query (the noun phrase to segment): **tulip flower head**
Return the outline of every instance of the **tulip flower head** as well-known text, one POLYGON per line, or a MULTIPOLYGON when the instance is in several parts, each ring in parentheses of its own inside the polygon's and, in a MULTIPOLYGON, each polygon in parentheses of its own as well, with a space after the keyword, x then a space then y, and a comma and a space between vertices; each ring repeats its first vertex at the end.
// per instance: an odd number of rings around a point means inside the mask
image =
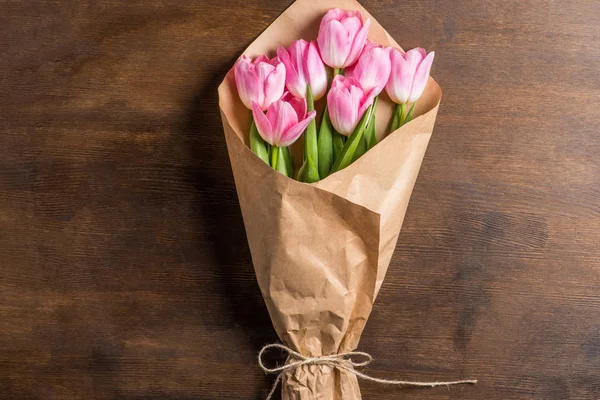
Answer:
POLYGON ((359 11, 348 11, 337 8, 328 11, 321 21, 320 27, 317 40, 322 59, 328 65, 333 68, 345 68, 355 63, 362 51, 367 37, 370 25, 370 19, 364 21, 359 11))
POLYGON ((360 83, 364 91, 368 92, 373 97, 379 94, 385 87, 389 79, 391 68, 391 62, 389 53, 390 49, 378 46, 368 40, 363 51, 359 57, 357 63, 345 70, 345 76, 354 78, 360 83))
POLYGON ((268 143, 273 146, 280 147, 287 147, 296 141, 316 115, 316 111, 311 111, 307 113, 306 99, 296 97, 287 91, 281 99, 277 100, 269 106, 265 116, 259 104, 253 100, 252 105, 252 113, 260 136, 268 143))
POLYGON ((386 87, 386 91, 391 99, 398 104, 415 103, 422 94, 427 83, 434 57, 434 51, 427 54, 425 50, 421 48, 416 48, 403 53, 398 49, 395 48, 390 51, 391 71, 389 79, 386 87))
POLYGON ((306 98, 307 94, 307 85, 310 85, 314 100, 317 100, 324 96, 327 88, 327 74, 325 66, 319 54, 316 41, 308 42, 304 40, 297 40, 290 45, 288 49, 279 46, 277 53, 279 58, 286 68, 286 84, 288 91, 297 97, 306 98))
POLYGON ((341 134, 347 136, 351 135, 366 110, 371 105, 374 96, 366 93, 359 82, 354 78, 337 75, 334 79, 327 97, 328 110, 332 125, 341 134))
POLYGON ((285 82, 286 72, 284 64, 276 57, 270 60, 264 55, 258 56, 253 63, 249 57, 243 55, 236 64, 234 70, 235 80, 238 92, 242 101, 247 108, 252 109, 253 102, 257 103, 261 110, 266 111, 271 104, 282 97, 285 87, 285 82))

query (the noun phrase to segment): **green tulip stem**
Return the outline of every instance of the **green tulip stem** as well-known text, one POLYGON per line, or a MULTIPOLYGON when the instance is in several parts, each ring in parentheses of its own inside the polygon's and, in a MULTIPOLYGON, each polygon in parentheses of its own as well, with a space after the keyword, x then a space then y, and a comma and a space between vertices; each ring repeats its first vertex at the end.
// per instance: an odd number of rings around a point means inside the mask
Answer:
POLYGON ((406 117, 406 103, 402 103, 400 107, 400 112, 399 127, 403 125, 404 125, 406 117))
POLYGON ((272 146, 271 157, 271 166, 272 168, 277 170, 277 165, 279 158, 279 147, 275 146, 272 146))

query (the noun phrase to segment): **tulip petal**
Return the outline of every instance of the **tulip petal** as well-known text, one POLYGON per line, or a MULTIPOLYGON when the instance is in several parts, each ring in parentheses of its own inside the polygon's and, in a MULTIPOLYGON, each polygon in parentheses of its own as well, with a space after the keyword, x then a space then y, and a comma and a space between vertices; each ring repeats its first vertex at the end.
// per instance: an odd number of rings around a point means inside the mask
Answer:
POLYGON ((362 104, 373 100, 365 98, 365 94, 359 82, 353 78, 340 75, 335 77, 327 97, 329 114, 332 124, 340 134, 347 136, 351 134, 359 120, 365 108, 362 104))
POLYGON ((412 74, 410 74, 408 63, 403 53, 398 49, 393 48, 390 53, 391 70, 389 79, 385 89, 391 99, 395 102, 401 104, 406 102, 410 94, 410 89, 412 85, 412 74))
POLYGON ((336 68, 343 68, 345 65, 345 61, 350 51, 351 45, 348 40, 348 34, 346 30, 338 20, 332 20, 323 25, 323 29, 319 32, 318 39, 319 48, 324 62, 331 67, 336 68))
POLYGON ((382 48, 373 48, 369 53, 373 67, 370 75, 369 88, 365 88, 365 85, 362 85, 364 90, 371 90, 377 87, 379 88, 377 95, 382 91, 389 78, 391 70, 391 62, 387 51, 382 48))
MULTIPOLYGON (((409 89, 409 93, 412 92, 412 88, 414 83, 414 78, 416 71, 424 56, 423 57, 424 50, 419 48, 408 50, 405 55, 406 62, 401 72, 401 78, 403 81, 410 82, 409 89)), ((410 98, 410 93, 409 97, 408 102, 410 98)))
MULTIPOLYGON (((263 109, 267 109, 269 105, 276 101, 280 99, 282 95, 285 88, 286 74, 285 67, 283 63, 279 62, 279 64, 275 67, 270 72, 266 77, 264 85, 264 100, 263 109)), ((265 65, 265 63, 261 63, 260 66, 265 65)))
POLYGON ((307 83, 308 78, 307 73, 304 67, 303 61, 308 45, 306 41, 301 39, 293 42, 289 49, 290 59, 291 64, 293 65, 296 72, 296 76, 293 82, 294 89, 290 90, 295 96, 304 98, 306 97, 307 83))
POLYGON ((269 63, 270 61, 268 57, 266 55, 262 54, 258 56, 257 56, 255 60, 254 59, 254 64, 263 63, 261 62, 269 63))
POLYGON ((415 102, 419 99, 423 92, 427 84, 430 72, 434 57, 434 51, 428 54, 418 66, 413 79, 413 84, 411 90, 410 96, 408 100, 410 102, 415 102))
POLYGON ((267 116, 273 129, 273 144, 279 147, 283 146, 280 141, 283 134, 291 127, 298 123, 298 117, 292 105, 284 101, 278 101, 272 105, 267 113, 267 116))
POLYGON ((266 104, 265 92, 266 80, 275 67, 268 63, 269 62, 261 61, 259 62, 255 62, 254 66, 255 74, 259 83, 262 84, 256 96, 253 100, 259 104, 263 111, 267 111, 269 104, 266 104))
POLYGON ((255 67, 258 78, 260 82, 261 82, 265 81, 268 76, 275 70, 275 67, 268 62, 255 62, 255 67))
POLYGON ((351 117, 352 125, 352 132, 356 124, 361 117, 367 107, 362 108, 361 100, 362 101, 366 102, 364 98, 364 92, 358 86, 354 86, 350 88, 350 101, 352 113, 352 119, 351 117))
POLYGON ((348 10, 346 11, 345 12, 345 16, 341 17, 343 18, 347 18, 358 17, 362 25, 363 22, 362 15, 359 10, 348 10))
POLYGON ((340 20, 341 24, 345 29, 348 34, 348 38, 354 38, 363 25, 362 22, 362 18, 359 13, 359 15, 350 15, 348 14, 340 20))
POLYGON ((311 41, 306 50, 305 65, 305 73, 308 78, 307 80, 311 86, 314 100, 318 100, 323 97, 326 92, 328 82, 326 69, 318 50, 316 41, 311 41))
POLYGON ((349 94, 341 91, 331 89, 327 97, 328 108, 330 119, 336 131, 343 135, 347 136, 353 131, 353 113, 351 100, 349 94))
POLYGON ((241 100, 248 109, 252 109, 252 99, 256 99, 260 91, 259 82, 251 65, 250 59, 243 55, 235 65, 234 69, 234 73, 237 90, 241 100))
POLYGON ((331 89, 340 89, 345 87, 345 76, 341 75, 337 75, 332 79, 331 89))
POLYGON ((423 48, 414 48, 416 49, 412 49, 412 50, 417 52, 420 53, 421 57, 421 59, 424 59, 427 55, 427 53, 425 49, 423 48))
POLYGON ((355 65, 346 69, 345 76, 354 78, 359 81, 364 91, 369 92, 374 91, 376 96, 382 91, 389 79, 391 68, 391 61, 387 50, 369 43, 365 48, 355 65))
POLYGON ((345 61, 345 66, 349 66, 354 64, 360 55, 363 50, 368 34, 370 26, 370 19, 367 19, 361 28, 355 36, 345 61))
POLYGON ((404 57, 408 61, 410 73, 411 71, 414 76, 414 73, 419 64, 421 63, 425 56, 425 50, 420 48, 415 48, 407 51, 404 57))
POLYGON ((284 65, 286 72, 286 87, 294 96, 299 97, 305 97, 306 87, 305 89, 306 84, 299 75, 298 71, 294 62, 293 62, 289 52, 281 46, 279 46, 277 52, 279 58, 284 65))
POLYGON ((302 119, 306 116, 307 108, 307 104, 306 99, 293 96, 290 94, 286 94, 281 100, 288 102, 292 106, 295 111, 297 115, 298 120, 302 119))
POLYGON ((339 21, 346 13, 346 11, 339 8, 335 8, 329 10, 322 19, 320 25, 320 30, 322 29, 325 24, 332 20, 337 20, 339 21))
POLYGON ((286 69, 286 85, 290 93, 297 97, 306 98, 308 85, 311 85, 313 92, 317 99, 323 96, 326 92, 328 79, 326 69, 318 50, 316 41, 308 42, 301 39, 293 42, 287 50, 280 46, 278 49, 278 56, 286 69))
POLYGON ((269 144, 273 145, 273 130, 270 122, 267 117, 263 112, 257 102, 253 101, 252 104, 252 114, 258 131, 261 137, 269 144))
POLYGON ((304 131, 307 127, 310 122, 314 119, 316 115, 316 111, 312 111, 307 114, 306 118, 296 123, 290 127, 283 133, 279 139, 279 147, 285 147, 290 145, 295 142, 304 131))
POLYGON ((287 70, 287 64, 291 64, 290 57, 288 52, 283 46, 279 45, 277 49, 277 56, 281 62, 283 62, 287 70))
POLYGON ((307 72, 304 67, 304 58, 307 51, 308 46, 308 42, 302 39, 293 42, 289 50, 291 59, 293 63, 297 69, 298 74, 302 77, 306 76, 307 72))

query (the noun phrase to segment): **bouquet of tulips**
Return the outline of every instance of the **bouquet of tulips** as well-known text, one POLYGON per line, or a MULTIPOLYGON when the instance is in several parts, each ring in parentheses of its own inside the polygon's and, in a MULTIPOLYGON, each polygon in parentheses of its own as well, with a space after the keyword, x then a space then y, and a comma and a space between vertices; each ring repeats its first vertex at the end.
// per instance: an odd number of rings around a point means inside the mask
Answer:
POLYGON ((397 48, 377 45, 367 39, 371 20, 363 20, 360 11, 348 11, 337 8, 328 11, 321 21, 317 39, 309 42, 303 39, 296 40, 286 49, 280 45, 277 50, 277 56, 271 59, 263 54, 254 60, 244 55, 235 65, 235 81, 239 95, 244 105, 252 111, 252 120, 249 132, 249 145, 254 153, 273 168, 291 178, 294 173, 294 165, 289 148, 304 132, 304 150, 302 164, 295 178, 303 182, 316 182, 346 167, 378 143, 375 110, 379 94, 384 90, 396 104, 389 130, 394 131, 412 119, 416 102, 423 92, 427 83, 434 56, 433 52, 427 54, 424 49, 419 48, 404 52, 397 48), (324 97, 327 101, 317 127, 315 102, 324 97))
POLYGON ((355 400, 361 398, 357 378, 402 385, 432 386, 474 382, 417 382, 391 381, 368 376, 355 369, 370 361, 369 355, 355 350, 385 276, 396 245, 413 187, 432 132, 441 96, 441 89, 429 75, 434 55, 419 48, 405 52, 357 1, 351 0, 297 0, 248 47, 219 87, 219 102, 227 146, 256 276, 274 327, 282 343, 267 345, 263 351, 276 347, 289 353, 286 362, 280 366, 267 366, 259 356, 260 366, 267 372, 279 373, 269 399, 280 381, 283 399, 355 400))

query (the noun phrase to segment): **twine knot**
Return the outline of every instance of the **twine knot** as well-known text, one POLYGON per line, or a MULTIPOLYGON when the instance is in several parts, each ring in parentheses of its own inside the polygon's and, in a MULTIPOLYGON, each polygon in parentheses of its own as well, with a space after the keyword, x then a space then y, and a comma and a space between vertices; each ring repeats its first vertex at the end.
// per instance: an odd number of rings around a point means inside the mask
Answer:
POLYGON ((277 377, 266 399, 270 400, 281 380, 283 375, 287 371, 292 371, 304 365, 325 365, 334 368, 344 370, 360 378, 365 380, 382 384, 417 387, 427 387, 446 386, 464 384, 476 384, 477 380, 440 381, 428 382, 392 380, 377 378, 367 375, 354 369, 357 367, 364 367, 373 361, 372 355, 364 352, 355 351, 336 354, 312 357, 303 355, 296 351, 284 345, 277 343, 265 345, 258 354, 258 361, 259 365, 264 372, 268 374, 278 373, 277 377), (268 367, 263 363, 263 356, 269 349, 279 349, 289 354, 285 364, 280 366, 268 367), (364 361, 360 362, 352 360, 352 357, 363 357, 364 361))

